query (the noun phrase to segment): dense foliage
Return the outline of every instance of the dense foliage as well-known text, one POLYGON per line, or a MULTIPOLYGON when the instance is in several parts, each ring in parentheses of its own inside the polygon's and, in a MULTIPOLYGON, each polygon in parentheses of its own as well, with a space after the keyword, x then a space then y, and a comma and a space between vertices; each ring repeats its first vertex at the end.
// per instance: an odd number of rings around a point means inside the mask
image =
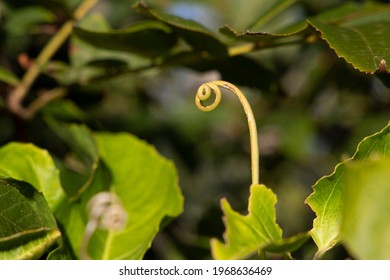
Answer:
POLYGON ((0 5, 0 210, 0 259, 201 259, 292 258, 301 259, 326 258, 390 259, 388 206, 390 202, 389 122, 390 112, 390 6, 387 1, 205 0, 200 1, 62 0, 4 0, 0 5), (260 183, 250 183, 249 136, 240 104, 226 92, 221 105, 213 113, 203 114, 194 105, 195 92, 200 85, 215 80, 223 80, 234 84, 246 94, 257 121, 260 153, 260 183))

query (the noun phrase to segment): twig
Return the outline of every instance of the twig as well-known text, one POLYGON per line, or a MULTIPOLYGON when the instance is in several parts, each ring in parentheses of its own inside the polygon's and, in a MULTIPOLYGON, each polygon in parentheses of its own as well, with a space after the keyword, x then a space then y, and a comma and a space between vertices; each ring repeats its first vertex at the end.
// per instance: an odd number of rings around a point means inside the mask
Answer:
POLYGON ((26 96, 31 86, 39 75, 44 67, 60 47, 70 35, 72 31, 74 22, 84 17, 87 12, 96 4, 97 0, 85 0, 77 9, 74 13, 72 20, 68 20, 60 29, 51 39, 38 56, 35 61, 25 74, 22 79, 21 83, 11 92, 8 98, 8 109, 23 118, 28 118, 30 114, 26 114, 26 110, 23 106, 22 103, 26 96))

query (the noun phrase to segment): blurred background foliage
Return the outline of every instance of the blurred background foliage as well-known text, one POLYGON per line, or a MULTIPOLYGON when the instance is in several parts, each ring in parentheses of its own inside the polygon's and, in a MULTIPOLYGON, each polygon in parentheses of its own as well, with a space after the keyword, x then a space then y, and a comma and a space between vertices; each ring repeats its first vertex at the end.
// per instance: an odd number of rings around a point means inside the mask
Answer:
MULTIPOLYGON (((337 163, 353 154, 357 145, 364 137, 380 130, 388 123, 390 115, 390 91, 376 76, 361 73, 341 59, 322 40, 312 44, 294 44, 251 52, 247 54, 198 65, 175 63, 171 65, 150 66, 150 58, 121 50, 110 50, 94 47, 73 34, 56 53, 44 72, 34 83, 25 101, 26 105, 45 91, 61 86, 66 88, 66 96, 45 106, 36 116, 27 120, 7 111, 6 96, 11 86, 0 83, 1 100, 0 107, 0 145, 13 141, 31 142, 48 150, 59 158, 64 158, 69 150, 45 122, 45 116, 53 116, 64 121, 85 123, 95 131, 126 131, 132 133, 154 145, 160 153, 174 161, 179 171, 180 182, 185 198, 185 209, 183 214, 164 229, 156 238, 145 258, 172 259, 210 259, 209 238, 215 236, 221 238, 224 230, 219 203, 220 197, 227 197, 235 209, 246 212, 250 178, 249 139, 245 118, 239 103, 228 95, 224 96, 221 106, 212 113, 205 114, 197 110, 193 102, 197 87, 204 82, 221 78, 235 83, 247 94, 258 123, 260 146, 260 181, 272 189, 278 196, 277 213, 278 222, 288 236, 311 229, 314 214, 304 202, 312 190, 311 186, 321 177, 331 173, 337 163)), ((3 0, 0 4, 0 66, 11 70, 19 78, 62 24, 71 17, 73 10, 80 4, 80 0, 3 0)), ((147 4, 165 12, 200 22, 226 43, 230 39, 217 32, 225 24, 244 31, 249 25, 255 28, 259 11, 266 8, 268 0, 207 0, 197 1, 149 0, 147 4)), ((137 1, 121 0, 100 0, 89 15, 77 25, 100 31, 125 28, 144 18, 131 7, 137 1)), ((324 1, 299 1, 266 25, 263 31, 271 31, 314 15, 345 2, 340 0, 324 1)), ((292 256, 303 259, 313 257, 315 245, 310 242, 292 256)), ((349 257, 340 246, 324 257, 333 259, 349 257)))

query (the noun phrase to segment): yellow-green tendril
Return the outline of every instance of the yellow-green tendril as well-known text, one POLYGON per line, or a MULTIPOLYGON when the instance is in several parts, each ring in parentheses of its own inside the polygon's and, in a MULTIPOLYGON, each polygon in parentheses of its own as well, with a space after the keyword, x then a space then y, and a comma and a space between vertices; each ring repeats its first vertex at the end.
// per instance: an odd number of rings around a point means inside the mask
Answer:
POLYGON ((200 86, 197 92, 195 99, 196 106, 202 111, 207 112, 214 110, 218 106, 221 101, 221 91, 219 87, 227 89, 234 93, 240 101, 244 109, 248 122, 250 136, 251 154, 252 183, 253 184, 259 184, 259 152, 257 128, 253 112, 250 105, 245 96, 237 87, 230 83, 223 81, 212 81, 214 82, 205 83, 200 86), (212 95, 213 92, 215 96, 214 101, 208 105, 203 104, 210 99, 212 95))
POLYGON ((110 192, 100 192, 91 198, 87 205, 87 209, 89 214, 89 218, 84 234, 80 250, 80 255, 81 259, 90 259, 88 252, 88 245, 91 238, 96 229, 115 230, 119 230, 123 229, 126 225, 127 221, 127 213, 124 209, 120 200, 114 193, 110 192))

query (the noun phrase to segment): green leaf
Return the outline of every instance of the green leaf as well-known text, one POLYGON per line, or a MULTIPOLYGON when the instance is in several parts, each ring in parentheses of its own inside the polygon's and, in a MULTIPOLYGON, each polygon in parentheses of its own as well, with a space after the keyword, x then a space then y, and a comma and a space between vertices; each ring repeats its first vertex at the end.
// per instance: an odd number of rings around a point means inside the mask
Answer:
MULTIPOLYGON (((157 21, 144 21, 130 26, 125 29, 117 30, 112 30, 98 31, 80 27, 74 27, 74 34, 80 39, 95 47, 102 49, 119 51, 130 52, 149 57, 156 57, 167 53, 176 43, 176 38, 167 25, 157 21)), ((105 54, 99 51, 99 56, 101 57, 105 54)), ((110 57, 113 53, 106 53, 106 56, 110 57)), ((91 58, 95 57, 91 53, 91 58)))
POLYGON ((172 28, 191 46, 198 52, 203 52, 203 56, 211 56, 219 58, 224 58, 228 56, 227 48, 219 39, 206 28, 199 23, 190 19, 186 19, 159 11, 152 9, 143 2, 138 2, 134 7, 137 11, 151 18, 158 20, 163 23, 168 25, 172 28))
POLYGON ((224 6, 223 5, 224 17, 228 23, 236 29, 241 31, 246 30, 268 32, 275 31, 275 28, 279 29, 291 20, 295 21, 301 17, 301 15, 296 13, 294 8, 290 9, 297 0, 251 0, 243 2, 238 0, 225 1, 224 6), (295 13, 290 14, 291 10, 295 13))
POLYGON ((79 107, 72 101, 68 99, 63 99, 59 100, 56 100, 46 105, 43 109, 43 114, 54 118, 63 121, 84 121, 84 122, 88 120, 88 116, 86 112, 84 111, 79 107))
MULTIPOLYGON (((72 39, 73 46, 76 50, 72 53, 71 57, 72 65, 70 65, 60 62, 52 62, 50 69, 51 70, 47 69, 46 74, 51 77, 55 79, 58 83, 64 86, 70 86, 76 84, 84 84, 97 77, 101 77, 108 76, 109 72, 113 72, 113 68, 109 68, 109 66, 105 64, 106 68, 90 65, 87 63, 92 63, 99 60, 94 60, 95 58, 98 59, 99 55, 95 57, 90 55, 96 53, 95 51, 91 51, 90 52, 91 48, 85 46, 88 44, 80 43, 76 43, 77 39, 72 39)), ((104 62, 107 60, 100 60, 104 62)), ((80 42, 82 40, 77 40, 80 42)), ((92 48, 95 50, 97 48, 92 48)))
POLYGON ((18 180, 27 182, 33 186, 37 191, 42 192, 51 209, 54 211, 57 207, 64 195, 59 178, 59 172, 48 152, 37 147, 32 144, 10 143, 0 148, 0 176, 12 178, 18 180))
POLYGON ((273 20, 296 2, 298 1, 294 0, 275 0, 273 1, 266 1, 268 5, 259 11, 260 13, 258 16, 258 18, 255 23, 251 25, 250 29, 257 30, 263 28, 270 22, 273 20))
POLYGON ((329 11, 324 14, 309 20, 309 23, 320 32, 322 37, 336 53, 338 56, 343 58, 357 69, 363 72, 372 73, 377 71, 382 72, 389 72, 385 62, 390 60, 390 50, 388 47, 390 43, 390 38, 386 35, 390 33, 390 8, 388 5, 368 4, 364 5, 354 4, 348 4, 331 11, 329 11))
POLYGON ((249 213, 245 216, 240 214, 233 210, 226 199, 221 199, 221 207, 224 213, 224 221, 226 229, 224 236, 225 245, 216 239, 211 240, 212 255, 216 259, 241 259, 246 258, 269 245, 282 240, 282 231, 276 223, 275 207, 276 201, 276 197, 273 192, 264 185, 252 185, 250 189, 250 193, 248 209, 249 213))
POLYGON ((1 67, 0 68, 0 81, 7 83, 7 84, 15 86, 16 85, 20 82, 19 81, 18 77, 13 74, 12 72, 5 68, 1 67))
POLYGON ((61 238, 61 233, 58 229, 50 231, 46 234, 39 238, 30 241, 26 243, 22 244, 18 247, 13 248, 6 251, 0 251, 0 260, 25 260, 38 259, 53 245, 61 238))
POLYGON ((342 238, 347 248, 355 258, 376 260, 380 259, 385 260, 390 260, 390 238, 390 221, 389 217, 390 209, 390 159, 373 154, 370 159, 366 160, 363 165, 358 161, 347 164, 346 169, 345 191, 344 198, 344 213, 341 231, 342 238))
POLYGON ((15 36, 19 36, 30 32, 32 27, 39 24, 46 23, 50 23, 54 22, 56 18, 53 12, 41 6, 31 6, 19 9, 18 9, 11 13, 7 19, 5 23, 5 27, 9 33, 15 36))
POLYGON ((77 162, 79 163, 77 172, 65 172, 65 169, 61 174, 62 185, 67 195, 72 199, 78 199, 82 192, 84 192, 91 184, 96 170, 98 166, 99 158, 98 149, 94 138, 91 131, 84 125, 74 124, 68 124, 57 121, 52 118, 47 117, 46 121, 51 128, 69 147, 77 162), (74 177, 78 177, 75 183, 74 177), (71 175, 71 178, 70 178, 65 175, 71 175))
POLYGON ((252 31, 246 30, 248 31, 242 32, 238 31, 231 27, 227 25, 220 29, 221 33, 232 38, 242 41, 259 42, 268 43, 277 40, 282 39, 296 35, 303 35, 307 31, 309 24, 305 21, 300 21, 284 28, 273 32, 256 31, 252 31))
POLYGON ((361 165, 365 167, 365 160, 374 154, 385 156, 390 154, 390 149, 388 144, 390 140, 390 126, 388 125, 380 132, 366 138, 359 144, 356 152, 352 158, 345 162, 338 164, 331 175, 323 177, 313 186, 314 192, 307 198, 306 203, 308 203, 317 216, 314 221, 311 234, 318 248, 317 255, 318 259, 326 252, 341 241, 340 233, 343 216, 343 210, 345 207, 343 198, 345 181, 345 165, 351 161, 357 160, 361 161, 361 165))
POLYGON ((0 259, 22 259, 39 258, 61 235, 57 228, 55 220, 43 196, 39 193, 29 184, 19 181, 4 179, 0 179, 0 259))
POLYGON ((293 12, 293 14, 289 15, 290 9, 296 2, 296 0, 276 0, 272 1, 262 1, 256 3, 262 7, 257 9, 257 18, 255 22, 245 28, 245 31, 239 31, 235 28, 226 25, 220 29, 220 32, 229 37, 242 41, 247 41, 258 42, 259 44, 263 44, 300 34, 301 35, 306 31, 309 25, 306 21, 302 19, 293 12))
POLYGON ((62 244, 50 252, 47 257, 47 260, 70 260, 72 259, 65 245, 66 244, 62 244))
POLYGON ((158 154, 153 147, 129 134, 123 133, 118 134, 102 133, 96 133, 95 136, 103 166, 102 165, 98 171, 92 184, 81 197, 81 203, 64 202, 58 214, 60 221, 64 224, 75 254, 78 255, 86 223, 85 206, 89 199, 94 193, 106 190, 114 192, 121 200, 128 215, 127 226, 121 231, 113 231, 97 230, 88 246, 88 254, 95 259, 141 259, 150 246, 152 241, 159 230, 161 222, 167 216, 174 217, 180 214, 183 208, 183 198, 179 189, 176 171, 172 163, 158 154))
POLYGON ((298 249, 311 237, 309 232, 304 232, 293 236, 279 240, 277 240, 270 244, 265 247, 264 250, 270 252, 282 254, 289 253, 294 251, 298 249))

